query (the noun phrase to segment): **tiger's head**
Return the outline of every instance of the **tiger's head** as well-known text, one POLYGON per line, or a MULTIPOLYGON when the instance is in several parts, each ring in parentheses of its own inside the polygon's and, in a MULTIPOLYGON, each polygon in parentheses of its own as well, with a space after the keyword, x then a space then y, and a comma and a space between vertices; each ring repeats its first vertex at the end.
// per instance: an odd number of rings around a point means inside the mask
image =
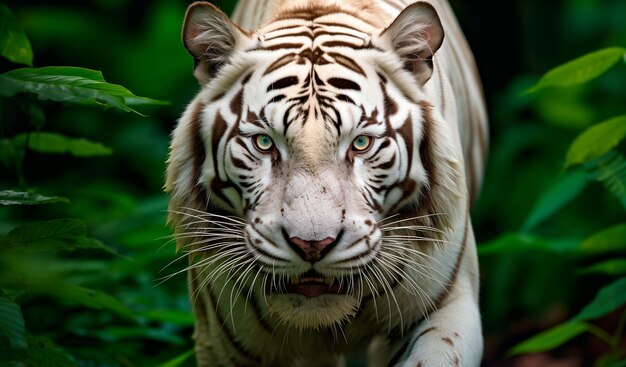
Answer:
POLYGON ((411 5, 391 22, 363 20, 354 12, 334 6, 288 9, 255 32, 244 31, 230 21, 221 11, 207 3, 194 3, 187 11, 183 31, 184 44, 196 61, 195 76, 203 87, 174 130, 168 164, 166 190, 170 192, 170 219, 178 229, 179 246, 202 259, 191 266, 206 267, 210 279, 224 277, 236 287, 259 290, 271 314, 296 328, 319 328, 344 322, 357 312, 365 299, 399 293, 395 286, 402 283, 408 297, 423 297, 419 292, 429 293, 428 278, 415 264, 428 263, 428 251, 445 240, 461 216, 466 195, 462 158, 455 126, 447 124, 424 92, 433 73, 433 56, 443 42, 444 33, 436 12, 431 5, 422 2, 411 5))

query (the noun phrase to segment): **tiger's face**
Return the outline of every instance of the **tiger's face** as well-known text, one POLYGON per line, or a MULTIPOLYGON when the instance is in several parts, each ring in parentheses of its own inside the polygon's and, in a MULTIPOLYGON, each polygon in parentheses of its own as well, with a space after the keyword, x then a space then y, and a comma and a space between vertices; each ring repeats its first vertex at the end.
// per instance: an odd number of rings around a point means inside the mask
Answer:
MULTIPOLYGON (((170 207, 182 213, 186 207, 205 213, 210 218, 198 232, 198 221, 192 222, 199 239, 192 243, 194 252, 203 251, 216 271, 236 273, 231 279, 261 292, 270 312, 287 324, 301 329, 325 327, 345 321, 357 312, 364 298, 389 292, 408 275, 407 260, 420 242, 436 241, 453 220, 455 202, 464 198, 462 193, 443 187, 430 176, 438 163, 438 173, 456 181, 462 173, 456 157, 446 144, 431 145, 433 134, 448 135, 420 91, 432 71, 430 57, 405 60, 402 53, 403 40, 391 39, 414 19, 399 18, 383 32, 353 17, 348 28, 341 19, 351 14, 337 13, 305 20, 286 29, 279 18, 253 34, 242 32, 213 7, 206 5, 189 8, 184 34, 188 48, 198 61, 196 76, 205 85, 187 119, 194 125, 183 132, 180 124, 174 135, 168 180, 173 192, 170 207), (189 162, 176 155, 176 147, 194 156, 189 162), (415 236, 411 241, 403 239, 408 231, 415 236), (217 55, 216 46, 227 47, 217 55)), ((440 46, 443 35, 435 12, 429 5, 418 10, 418 15, 429 19, 428 28, 420 27, 422 43, 432 53, 440 46)))

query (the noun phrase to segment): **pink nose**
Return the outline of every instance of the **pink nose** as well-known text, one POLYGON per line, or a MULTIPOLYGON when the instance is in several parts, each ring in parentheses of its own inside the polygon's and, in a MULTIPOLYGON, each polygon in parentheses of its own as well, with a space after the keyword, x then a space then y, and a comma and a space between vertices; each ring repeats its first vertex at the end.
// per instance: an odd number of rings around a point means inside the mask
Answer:
POLYGON ((288 241, 290 245, 301 258, 307 261, 314 262, 318 261, 324 257, 333 248, 336 243, 336 238, 328 237, 319 241, 310 241, 304 240, 298 237, 291 237, 288 241))

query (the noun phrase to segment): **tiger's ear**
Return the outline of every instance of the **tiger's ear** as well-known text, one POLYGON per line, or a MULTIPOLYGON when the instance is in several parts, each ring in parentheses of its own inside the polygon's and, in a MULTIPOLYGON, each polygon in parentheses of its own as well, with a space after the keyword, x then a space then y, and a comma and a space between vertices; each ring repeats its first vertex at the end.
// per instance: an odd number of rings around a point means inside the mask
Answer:
POLYGON ((195 2, 188 7, 184 21, 182 36, 184 45, 195 61, 195 76, 201 84, 205 84, 210 78, 214 77, 235 51, 238 44, 248 35, 229 19, 227 15, 209 2, 195 2))
POLYGON ((430 78, 433 71, 432 57, 442 44, 444 37, 444 32, 438 14, 431 4, 424 2, 417 2, 405 8, 387 28, 381 32, 380 39, 392 48, 395 53, 400 56, 404 64, 404 68, 416 75, 418 82, 423 86, 430 78))

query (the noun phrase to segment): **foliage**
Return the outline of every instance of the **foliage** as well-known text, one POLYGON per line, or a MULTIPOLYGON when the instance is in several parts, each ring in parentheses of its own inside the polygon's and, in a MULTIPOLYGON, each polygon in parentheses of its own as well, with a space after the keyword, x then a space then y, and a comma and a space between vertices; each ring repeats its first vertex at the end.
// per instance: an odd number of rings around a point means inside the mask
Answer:
POLYGON ((0 97, 11 97, 21 93, 32 93, 42 100, 53 100, 59 102, 69 102, 87 105, 99 105, 109 107, 114 107, 126 112, 137 112, 128 105, 135 104, 156 104, 160 102, 143 97, 138 97, 123 86, 107 83, 104 79, 101 72, 77 67, 45 67, 41 68, 24 68, 12 70, 0 75, 0 97))
MULTIPOLYGON (((502 254, 520 251, 539 250, 570 257, 580 264, 579 274, 599 273, 618 278, 609 284, 601 286, 595 298, 574 317, 518 344, 510 350, 509 355, 547 351, 554 349, 584 333, 591 333, 606 342, 609 348, 605 355, 597 359, 595 366, 607 366, 626 360, 626 354, 621 347, 626 316, 626 282, 623 259, 604 260, 588 266, 583 265, 586 260, 592 261, 599 256, 626 252, 626 222, 596 231, 583 240, 565 240, 545 237, 534 234, 541 224, 564 211, 566 205, 580 196, 586 184, 595 181, 601 182, 624 205, 626 194, 626 165, 619 149, 620 144, 626 137, 626 116, 620 115, 589 127, 576 137, 567 151, 563 171, 567 169, 558 180, 541 195, 525 222, 520 233, 507 234, 481 246, 478 251, 483 255, 502 254), (621 310, 621 317, 612 334, 590 322, 617 310, 621 310)), ((577 86, 601 76, 620 60, 626 60, 626 49, 614 47, 591 53, 548 71, 527 93, 535 93, 545 88, 577 86)))
MULTIPOLYGON (((116 249, 89 235, 87 220, 70 218, 72 210, 53 210, 42 216, 53 219, 39 220, 37 212, 19 208, 58 204, 74 206, 65 196, 40 194, 36 188, 28 184, 26 178, 29 166, 49 155, 69 155, 82 159, 114 155, 114 148, 85 138, 74 138, 57 131, 41 131, 47 123, 48 111, 54 112, 56 107, 44 101, 52 101, 79 106, 112 108, 125 112, 140 113, 134 108, 165 104, 160 101, 135 95, 124 86, 107 83, 99 71, 76 67, 41 67, 37 68, 14 68, 0 75, 0 96, 5 109, 0 132, 16 131, 10 136, 0 136, 0 153, 2 165, 17 178, 18 187, 4 189, 7 181, 1 180, 0 204, 8 210, 9 218, 23 216, 21 220, 0 237, 0 366, 74 366, 97 363, 105 365, 122 363, 140 353, 141 344, 121 344, 128 340, 150 340, 161 344, 179 346, 185 343, 170 330, 191 325, 191 320, 182 317, 173 309, 164 310, 150 309, 143 312, 130 308, 128 299, 121 301, 117 292, 123 291, 119 285, 105 289, 104 285, 111 280, 122 282, 127 278, 134 277, 132 260, 119 255, 116 249), (18 116, 23 122, 11 126, 6 116, 18 116), (91 353, 100 349, 103 342, 107 342, 108 353, 91 353), (79 344, 73 344, 70 340, 81 340, 79 344)), ((0 23, 0 50, 3 56, 14 62, 32 65, 31 44, 8 8, 2 3, 0 23)), ((188 351, 179 355, 175 350, 137 361, 137 365, 154 365, 160 361, 169 361, 164 365, 179 366, 191 356, 188 351)), ((111 198, 95 198, 97 206, 111 206, 111 198)), ((44 191, 53 192, 61 187, 57 184, 47 184, 44 191)), ((150 291, 140 295, 148 298, 159 292, 150 291)), ((62 172, 70 167, 56 167, 62 172)), ((77 109, 67 104, 64 109, 77 109)))
POLYGON ((0 55, 15 63, 19 63, 28 65, 32 65, 33 55, 30 43, 26 35, 15 18, 9 7, 4 4, 0 4, 0 55))

